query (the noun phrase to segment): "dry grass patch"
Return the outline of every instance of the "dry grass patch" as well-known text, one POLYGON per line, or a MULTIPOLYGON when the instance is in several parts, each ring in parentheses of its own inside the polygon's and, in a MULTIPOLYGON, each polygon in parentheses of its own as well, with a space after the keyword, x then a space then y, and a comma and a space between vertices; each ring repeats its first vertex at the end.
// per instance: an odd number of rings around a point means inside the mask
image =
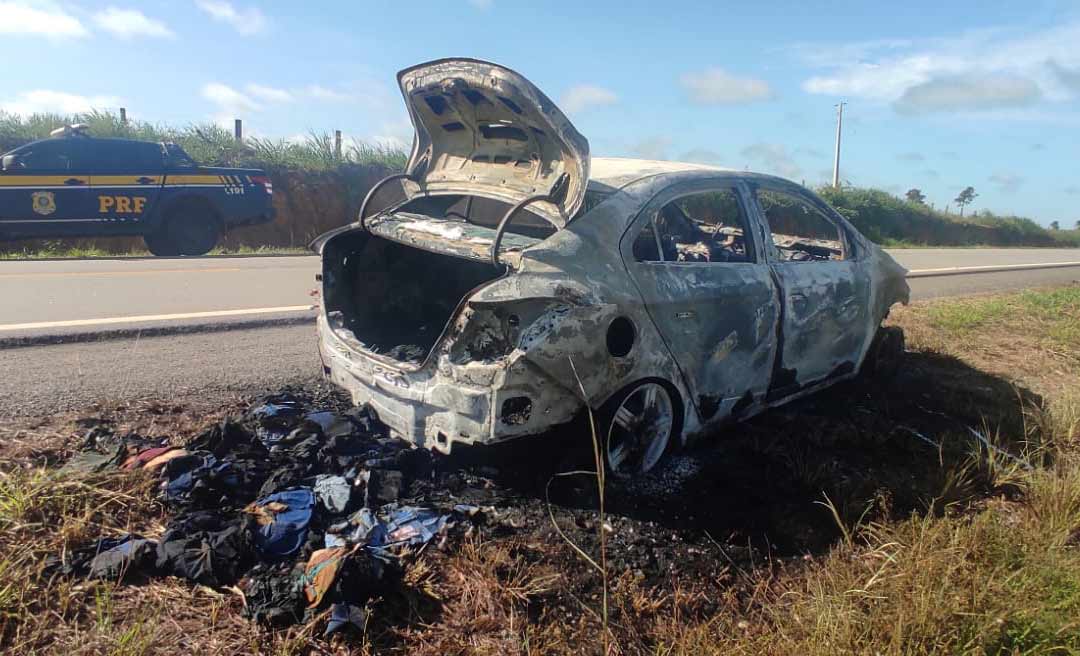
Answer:
POLYGON ((1068 394, 1080 378, 1080 284, 1065 287, 952 299, 940 299, 915 303, 908 307, 894 308, 889 322, 904 328, 910 348, 930 350, 957 356, 979 370, 1000 375, 1023 384, 1040 393, 1068 394))
MULTIPOLYGON (((676 527, 639 520, 637 502, 612 509, 609 617, 610 654, 1080 654, 1080 338, 1080 287, 917 304, 896 310, 892 321, 908 330, 910 353, 900 380, 831 391, 743 424, 715 456, 695 493, 704 497, 698 508, 729 523, 693 543, 676 527), (775 529, 787 525, 789 535, 806 539, 779 547, 775 529), (655 549, 669 540, 679 548, 655 549)), ((136 532, 148 537, 159 535, 166 517, 155 499, 155 481, 139 472, 64 476, 55 467, 75 450, 87 425, 75 415, 22 422, 0 434, 0 651, 23 654, 346 654, 603 654, 602 579, 551 527, 542 497, 515 502, 513 522, 478 525, 463 539, 426 547, 405 569, 402 587, 371 603, 366 635, 321 639, 325 616, 286 630, 269 630, 243 617, 243 599, 231 589, 213 590, 173 579, 118 584, 65 579, 47 569, 46 559, 102 536, 136 532)), ((89 413, 122 431, 188 437, 225 414, 236 414, 246 402, 238 398, 199 405, 140 403, 93 408, 89 413)), ((557 510, 558 520, 593 558, 598 557, 596 512, 580 499, 557 510)))

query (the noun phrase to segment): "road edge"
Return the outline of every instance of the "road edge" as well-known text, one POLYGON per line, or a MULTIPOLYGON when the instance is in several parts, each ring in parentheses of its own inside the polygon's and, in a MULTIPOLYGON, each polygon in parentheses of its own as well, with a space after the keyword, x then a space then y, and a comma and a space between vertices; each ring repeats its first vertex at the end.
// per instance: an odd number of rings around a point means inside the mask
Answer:
POLYGON ((0 350, 41 346, 118 340, 137 338, 196 334, 279 327, 309 324, 314 325, 316 319, 314 313, 298 317, 281 317, 247 320, 149 326, 131 326, 100 331, 90 331, 6 337, 0 338, 0 350))

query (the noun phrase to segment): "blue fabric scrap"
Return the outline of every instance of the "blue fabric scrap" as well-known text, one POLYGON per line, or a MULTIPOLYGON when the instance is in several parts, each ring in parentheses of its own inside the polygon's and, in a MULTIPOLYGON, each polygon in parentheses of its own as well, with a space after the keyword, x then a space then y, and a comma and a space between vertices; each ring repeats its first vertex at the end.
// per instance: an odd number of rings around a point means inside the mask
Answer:
POLYGON ((300 488, 275 493, 256 501, 254 506, 263 507, 273 502, 285 505, 286 509, 272 514, 272 521, 258 527, 254 537, 255 546, 263 557, 275 559, 289 556, 297 552, 305 543, 315 501, 315 496, 311 490, 306 488, 300 488))

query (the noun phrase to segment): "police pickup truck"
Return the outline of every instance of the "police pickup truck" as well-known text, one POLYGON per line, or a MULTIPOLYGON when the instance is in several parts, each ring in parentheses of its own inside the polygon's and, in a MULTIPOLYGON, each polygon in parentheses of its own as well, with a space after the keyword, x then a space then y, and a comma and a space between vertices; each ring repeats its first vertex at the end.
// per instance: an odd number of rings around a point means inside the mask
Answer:
POLYGON ((0 157, 0 239, 118 236, 142 236, 148 249, 155 255, 202 255, 212 249, 224 232, 234 227, 272 221, 272 183, 262 170, 200 167, 177 144, 91 137, 81 125, 54 129, 51 137, 16 148, 0 157))

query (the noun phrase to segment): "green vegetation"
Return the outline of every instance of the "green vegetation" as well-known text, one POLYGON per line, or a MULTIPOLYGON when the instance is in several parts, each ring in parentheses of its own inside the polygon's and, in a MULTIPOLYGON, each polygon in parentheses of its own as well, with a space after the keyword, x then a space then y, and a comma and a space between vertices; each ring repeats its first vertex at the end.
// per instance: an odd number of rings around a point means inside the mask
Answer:
MULTIPOLYGON (((387 173, 403 169, 407 156, 403 151, 355 141, 343 145, 341 156, 336 155, 332 134, 312 132, 303 142, 250 138, 238 143, 229 130, 212 123, 176 128, 139 121, 122 122, 117 114, 97 111, 70 117, 46 114, 23 117, 0 113, 0 152, 48 135, 54 127, 75 122, 88 123, 91 135, 177 142, 203 165, 263 168, 270 173, 281 201, 275 203, 280 213, 273 226, 246 229, 228 243, 230 247, 298 247, 319 233, 353 219, 361 198, 375 181, 387 173)), ((1005 246, 1080 247, 1080 221, 1074 230, 1048 230, 1025 217, 996 215, 984 210, 963 217, 930 209, 920 189, 910 189, 903 199, 876 189, 826 187, 817 191, 869 238, 882 245, 896 247, 939 246, 1005 246)), ((99 249, 113 253, 140 245, 104 240, 85 240, 78 248, 99 249)), ((967 204, 978 194, 966 189, 962 194, 967 204)), ((30 250, 43 250, 36 243, 30 250)))
POLYGON ((70 116, 39 114, 23 117, 0 112, 0 152, 5 152, 25 143, 46 137, 56 127, 72 123, 86 123, 91 135, 102 137, 128 138, 151 141, 171 141, 179 144, 199 163, 207 166, 254 167, 270 170, 293 169, 315 171, 327 171, 354 166, 375 165, 395 169, 403 168, 407 154, 397 149, 355 141, 343 144, 341 156, 336 156, 332 134, 312 132, 303 142, 250 138, 238 143, 230 131, 214 123, 194 124, 180 129, 139 121, 122 122, 116 113, 94 111, 89 113, 70 116))
POLYGON ((985 210, 963 217, 934 210, 919 200, 921 193, 918 189, 910 189, 905 200, 877 189, 821 187, 817 190, 820 195, 850 221, 865 235, 877 243, 887 246, 1013 246, 1080 247, 1080 230, 1047 230, 1029 218, 997 215, 985 210))
POLYGON ((1024 333, 1043 335, 1041 346, 1055 352, 1067 352, 1080 346, 1080 286, 1072 286, 1047 292, 1022 292, 1006 296, 988 296, 957 299, 950 303, 931 306, 927 311, 927 317, 934 328, 952 337, 964 338, 976 330, 987 333, 1015 330, 1022 322, 1024 333))

